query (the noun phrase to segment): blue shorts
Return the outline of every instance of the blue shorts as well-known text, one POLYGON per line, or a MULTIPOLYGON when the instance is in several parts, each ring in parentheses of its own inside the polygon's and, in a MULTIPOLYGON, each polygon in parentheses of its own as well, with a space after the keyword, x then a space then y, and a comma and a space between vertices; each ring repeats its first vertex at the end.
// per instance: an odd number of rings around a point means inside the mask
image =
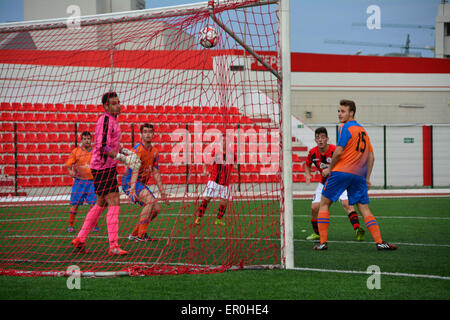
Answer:
POLYGON ((330 175, 325 183, 322 193, 322 195, 334 202, 336 202, 344 191, 347 190, 349 204, 353 205, 357 203, 368 204, 370 200, 368 196, 367 183, 365 178, 353 174, 333 171, 330 175))
POLYGON ((73 206, 77 205, 81 205, 85 202, 91 205, 96 204, 97 198, 95 192, 94 184, 92 180, 85 180, 75 179, 72 187, 72 191, 70 201, 70 205, 73 206))
MULTIPOLYGON (((137 198, 144 189, 148 191, 153 198, 156 198, 147 185, 144 184, 139 181, 136 182, 135 192, 135 196, 129 199, 134 203, 137 203, 142 206, 145 204, 143 202, 138 200, 137 198)), ((129 197, 130 181, 130 176, 124 176, 122 180, 122 189, 129 197)))

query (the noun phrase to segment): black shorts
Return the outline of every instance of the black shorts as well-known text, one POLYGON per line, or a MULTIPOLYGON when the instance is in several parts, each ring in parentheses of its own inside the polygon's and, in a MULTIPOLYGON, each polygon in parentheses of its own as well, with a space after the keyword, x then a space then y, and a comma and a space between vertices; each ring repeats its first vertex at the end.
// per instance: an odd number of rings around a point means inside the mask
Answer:
POLYGON ((95 193, 99 196, 105 196, 110 193, 117 193, 119 192, 117 180, 117 167, 112 167, 114 168, 109 168, 100 170, 96 170, 92 169, 91 170, 94 180, 95 193))

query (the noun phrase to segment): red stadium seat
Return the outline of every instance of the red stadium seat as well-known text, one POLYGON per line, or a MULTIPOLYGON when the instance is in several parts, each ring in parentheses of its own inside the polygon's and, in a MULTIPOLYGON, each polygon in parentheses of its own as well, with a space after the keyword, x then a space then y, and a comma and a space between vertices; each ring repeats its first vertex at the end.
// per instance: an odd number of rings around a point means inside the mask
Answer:
POLYGON ((184 113, 183 108, 183 107, 178 105, 174 107, 174 109, 175 113, 179 114, 183 114, 184 113))
POLYGON ((39 177, 30 177, 28 180, 28 186, 31 187, 40 187, 43 185, 41 185, 39 177))
POLYGON ((87 104, 85 107, 86 112, 95 113, 99 112, 99 111, 97 107, 97 105, 91 104, 87 104))
POLYGON ((27 157, 23 154, 18 154, 17 157, 17 163, 20 164, 24 164, 28 163, 27 161, 27 157))
POLYGON ((44 118, 46 122, 56 122, 57 120, 57 115, 58 114, 49 112, 45 114, 44 118))
POLYGON ((192 107, 188 106, 184 106, 183 109, 183 113, 186 114, 192 113, 192 107))
POLYGON ((159 171, 162 173, 170 173, 170 170, 169 172, 168 167, 169 166, 160 164, 159 167, 159 171))
POLYGON ((207 106, 204 106, 200 108, 199 113, 206 114, 207 114, 211 113, 211 109, 207 106))
POLYGON ((194 118, 193 116, 189 114, 190 115, 185 115, 185 123, 192 123, 194 122, 194 118))
POLYGON ((93 114, 87 114, 87 122, 96 123, 98 119, 97 115, 93 114))
POLYGON ((59 175, 66 174, 68 171, 63 166, 59 165, 53 165, 50 167, 50 171, 55 175, 59 175))
POLYGON ((3 111, 12 111, 14 110, 11 104, 7 102, 2 102, 0 105, 0 110, 3 111))
POLYGON ((15 163, 15 159, 13 155, 9 155, 7 154, 2 156, 2 164, 13 164, 15 163))
POLYGON ((0 144, 1 149, 1 153, 13 153, 14 151, 14 145, 10 143, 4 143, 0 144))
POLYGON ((62 184, 60 185, 67 186, 71 186, 73 183, 73 178, 72 178, 69 176, 63 176, 62 179, 62 184))
POLYGON ((53 133, 49 134, 48 136, 49 142, 74 142, 75 140, 76 139, 72 139, 70 135, 67 133, 58 133, 60 134, 53 133), (52 139, 56 136, 56 140, 52 139))
POLYGON ((173 168, 175 173, 184 174, 186 174, 186 166, 184 165, 176 165, 171 168, 173 168))
POLYGON ((54 186, 62 186, 62 176, 55 176, 51 178, 51 184, 54 186))
POLYGON ((214 114, 220 114, 220 110, 219 107, 215 106, 211 107, 211 113, 214 114))
POLYGON ((146 106, 142 105, 136 105, 135 108, 137 113, 141 113, 143 114, 149 112, 146 110, 146 106))
POLYGON ((36 121, 41 122, 45 121, 45 114, 43 113, 35 113, 33 114, 31 113, 23 115, 25 116, 24 122, 25 121, 36 121))
POLYGON ((15 167, 13 166, 5 166, 3 169, 3 174, 11 176, 14 176, 15 174, 15 167))
MULTIPOLYGON (((3 143, 8 142, 14 142, 15 138, 14 139, 14 134, 10 133, 8 134, 2 134, 0 141, 3 143)), ((18 141, 24 141, 25 139, 23 134, 18 134, 18 141)))
POLYGON ((75 107, 75 112, 86 112, 86 108, 84 104, 76 104, 75 107))
POLYGON ((64 163, 65 159, 61 158, 60 157, 60 156, 56 154, 53 154, 49 155, 49 164, 59 164, 64 163))
POLYGON ((61 153, 65 154, 69 154, 71 153, 73 149, 71 145, 69 144, 59 144, 59 146, 57 148, 58 152, 61 153))
POLYGON ((10 105, 12 105, 13 110, 20 110, 22 108, 22 104, 17 102, 14 102, 10 105))
POLYGON ((0 116, 0 121, 6 121, 10 122, 13 121, 13 114, 9 112, 2 112, 0 116))
POLYGON ((45 102, 44 107, 47 112, 52 112, 56 111, 55 105, 52 103, 46 103, 45 102))
POLYGON ((45 141, 45 138, 40 137, 39 134, 32 133, 28 133, 24 135, 27 143, 36 143, 38 142, 45 141))
POLYGON ((57 173, 50 169, 50 166, 44 165, 39 167, 39 174, 42 175, 50 175, 57 174, 57 173))
POLYGON ((48 164, 52 163, 50 161, 49 155, 45 154, 39 154, 38 156, 37 154, 38 163, 43 164, 48 164))
POLYGON ((29 165, 26 171, 26 174, 29 175, 38 175, 39 173, 38 167, 35 165, 29 165))
POLYGON ((40 177, 39 182, 40 180, 40 185, 44 187, 52 186, 54 185, 52 181, 52 178, 50 177, 40 177))
POLYGON ((3 122, 1 123, 0 124, 0 131, 7 132, 12 132, 14 131, 14 127, 13 123, 7 122, 3 122))
POLYGON ((79 113, 77 114, 76 114, 75 118, 75 122, 88 122, 88 118, 86 113, 79 113))
POLYGON ((171 122, 173 123, 177 122, 177 117, 173 114, 168 114, 167 117, 167 122, 171 122))
POLYGON ((135 122, 138 122, 138 119, 137 114, 128 114, 126 118, 127 119, 123 121, 133 123, 135 122))
POLYGON ((75 105, 73 104, 66 104, 65 107, 65 112, 75 112, 76 110, 75 105))
POLYGON ((45 111, 45 108, 43 104, 41 103, 34 103, 33 106, 33 111, 45 111))
POLYGON ((41 162, 39 160, 37 155, 35 154, 30 154, 26 156, 26 164, 41 164, 41 162))
POLYGON ((170 184, 171 182, 171 177, 170 177, 167 175, 162 175, 161 180, 162 178, 162 183, 165 184, 170 184))
POLYGON ((51 149, 49 149, 49 146, 45 143, 41 143, 37 145, 37 150, 35 151, 39 153, 43 153, 56 152, 51 149))

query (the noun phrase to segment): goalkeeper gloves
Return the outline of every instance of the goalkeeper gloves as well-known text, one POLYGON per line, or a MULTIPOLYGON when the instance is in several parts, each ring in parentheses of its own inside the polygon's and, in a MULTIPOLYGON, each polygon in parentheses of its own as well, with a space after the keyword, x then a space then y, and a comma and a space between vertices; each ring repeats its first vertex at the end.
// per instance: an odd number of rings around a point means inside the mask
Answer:
POLYGON ((134 153, 130 151, 128 155, 125 155, 121 153, 117 153, 115 159, 120 161, 130 168, 134 171, 139 169, 141 165, 141 162, 138 156, 134 153))
POLYGON ((133 154, 133 152, 126 148, 122 148, 120 151, 120 153, 124 154, 125 155, 130 155, 132 152, 133 154))

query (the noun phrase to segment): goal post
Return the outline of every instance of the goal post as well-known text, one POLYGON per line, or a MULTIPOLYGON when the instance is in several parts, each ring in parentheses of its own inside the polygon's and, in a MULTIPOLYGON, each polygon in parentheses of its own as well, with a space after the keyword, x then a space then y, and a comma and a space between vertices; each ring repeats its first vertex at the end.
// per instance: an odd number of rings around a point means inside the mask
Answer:
POLYGON ((0 274, 19 275, 66 275, 70 266, 78 266, 84 276, 102 276, 204 273, 251 268, 293 268, 292 173, 290 85, 289 0, 221 0, 163 8, 80 17, 79 25, 75 27, 65 19, 58 19, 0 24, 0 132, 2 136, 0 178, 0 274), (145 203, 132 202, 125 192, 127 168, 119 164, 117 177, 120 197, 119 245, 129 252, 127 256, 109 256, 108 227, 105 209, 98 222, 99 230, 90 233, 86 240, 86 254, 79 254, 70 243, 78 233, 90 208, 87 196, 72 188, 84 169, 67 161, 73 150, 82 146, 82 134, 89 131, 93 136, 98 118, 104 113, 101 96, 111 90, 117 91, 122 110, 117 119, 121 132, 121 146, 130 149, 142 142, 140 128, 143 123, 153 123, 155 130, 152 144, 158 151, 157 169, 170 203, 163 202, 153 172, 142 181, 156 197, 159 206, 146 221, 148 240, 139 242, 130 236, 138 226, 145 203), (203 174, 203 166, 211 163, 214 154, 222 152, 223 136, 231 146, 225 155, 234 154, 234 167, 230 177, 229 193, 210 200, 200 224, 194 224, 211 174, 203 174), (218 43, 212 48, 201 47, 198 34, 208 25, 218 31, 218 43), (76 173, 69 177, 69 168, 76 173))
POLYGON ((292 177, 292 137, 291 92, 291 62, 290 39, 290 0, 280 0, 280 40, 282 68, 282 106, 282 139, 283 169, 283 182, 284 186, 283 190, 284 210, 283 210, 284 223, 281 224, 284 228, 281 238, 284 242, 282 246, 285 258, 284 265, 286 269, 294 269, 294 240, 293 217, 293 200, 292 177))

